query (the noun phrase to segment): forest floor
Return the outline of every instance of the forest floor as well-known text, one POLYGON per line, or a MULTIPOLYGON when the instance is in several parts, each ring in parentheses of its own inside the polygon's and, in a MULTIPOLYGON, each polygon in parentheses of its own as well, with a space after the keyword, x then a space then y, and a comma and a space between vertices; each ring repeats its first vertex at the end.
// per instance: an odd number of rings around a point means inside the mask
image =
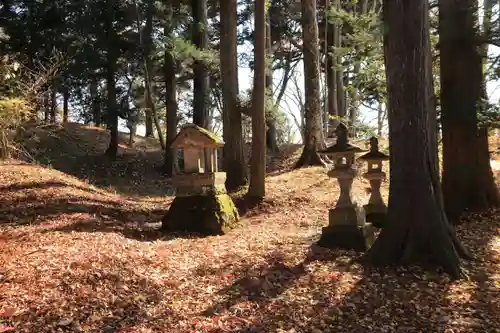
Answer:
MULTIPOLYGON (((59 159, 76 160, 90 154, 80 141, 81 149, 77 154, 68 147, 68 131, 59 127, 36 134, 37 149, 51 136, 50 166, 12 160, 0 164, 0 332, 236 332, 500 332, 500 211, 468 219, 457 230, 460 238, 477 257, 476 261, 463 263, 470 273, 470 280, 452 281, 440 272, 425 272, 416 267, 383 269, 363 267, 354 260, 360 255, 352 251, 322 249, 314 245, 327 221, 327 209, 333 205, 338 194, 338 187, 321 167, 291 171, 290 166, 297 154, 296 147, 285 149, 281 157, 271 162, 267 184, 268 197, 257 207, 239 207, 242 214, 241 225, 226 235, 206 238, 183 234, 161 234, 156 229, 172 198, 164 195, 165 184, 153 160, 143 159, 150 153, 147 142, 135 152, 123 146, 120 153, 131 155, 109 164, 89 155, 83 163, 64 168, 59 159), (77 157, 57 157, 55 143, 60 141, 58 150, 77 157), (114 176, 105 184, 105 174, 114 176), (109 166, 112 170, 93 170, 109 166)), ((355 182, 355 198, 365 203, 367 183, 359 177, 355 182)), ((89 144, 99 153, 99 145, 89 144)), ((243 203, 236 193, 235 202, 243 203)), ((31 155, 38 155, 31 147, 31 155)), ((387 183, 382 190, 387 194, 387 183)))

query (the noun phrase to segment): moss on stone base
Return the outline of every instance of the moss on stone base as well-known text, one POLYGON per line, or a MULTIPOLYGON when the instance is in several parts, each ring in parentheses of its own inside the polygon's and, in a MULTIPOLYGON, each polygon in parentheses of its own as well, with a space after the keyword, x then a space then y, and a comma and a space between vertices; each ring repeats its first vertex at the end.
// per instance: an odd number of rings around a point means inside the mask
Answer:
POLYGON ((206 235, 221 235, 236 226, 239 216, 236 208, 231 198, 226 194, 219 194, 217 195, 201 195, 182 197, 176 197, 172 203, 169 210, 163 219, 162 224, 162 230, 169 231, 178 231, 197 232, 206 235))

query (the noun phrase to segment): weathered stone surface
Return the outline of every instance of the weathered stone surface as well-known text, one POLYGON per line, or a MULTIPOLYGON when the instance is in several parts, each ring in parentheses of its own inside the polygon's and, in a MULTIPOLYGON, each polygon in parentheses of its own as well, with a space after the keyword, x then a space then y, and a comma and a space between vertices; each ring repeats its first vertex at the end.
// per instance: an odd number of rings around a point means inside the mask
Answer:
POLYGON ((354 203, 350 206, 343 206, 334 208, 329 210, 329 226, 338 225, 363 225, 365 222, 365 213, 363 208, 354 203))
POLYGON ((337 138, 337 143, 333 146, 323 151, 334 159, 334 168, 328 172, 328 176, 336 178, 339 184, 340 190, 340 194, 335 208, 329 211, 329 225, 323 229, 321 238, 318 244, 323 247, 352 249, 363 251, 369 248, 373 241, 374 235, 371 225, 366 224, 364 209, 356 204, 351 195, 353 181, 357 173, 353 166, 355 158, 355 154, 363 150, 360 148, 349 144, 345 125, 340 124, 336 130, 337 138))
POLYGON ((189 123, 183 126, 174 140, 171 145, 172 148, 184 148, 188 147, 209 148, 219 148, 224 146, 224 142, 213 133, 194 124, 189 123))
POLYGON ((317 244, 320 246, 330 248, 339 248, 360 251, 366 251, 372 246, 375 240, 374 229, 370 223, 366 223, 362 225, 346 225, 348 224, 330 225, 323 228, 321 237, 317 244))
POLYGON ((222 235, 237 225, 239 218, 237 210, 231 198, 226 194, 219 194, 217 195, 197 195, 181 197, 177 196, 172 203, 168 212, 165 216, 162 222, 162 230, 167 231, 178 231, 197 232, 206 235, 222 235))
POLYGON ((378 143, 378 139, 373 136, 370 140, 370 152, 360 157, 360 159, 366 160, 368 164, 368 171, 362 176, 370 182, 371 192, 368 204, 364 206, 366 214, 366 220, 372 223, 375 227, 382 228, 386 220, 386 214, 387 208, 383 200, 380 189, 382 181, 385 179, 385 174, 382 170, 383 161, 388 160, 389 156, 379 151, 378 143))
POLYGON ((226 177, 226 172, 214 172, 216 173, 196 174, 181 174, 172 179, 172 183, 176 190, 176 196, 205 195, 213 195, 226 193, 225 183, 226 177))
POLYGON ((382 228, 384 226, 387 219, 387 207, 383 204, 375 204, 368 203, 368 204, 363 206, 365 211, 366 217, 366 221, 372 223, 373 226, 378 228, 382 228))

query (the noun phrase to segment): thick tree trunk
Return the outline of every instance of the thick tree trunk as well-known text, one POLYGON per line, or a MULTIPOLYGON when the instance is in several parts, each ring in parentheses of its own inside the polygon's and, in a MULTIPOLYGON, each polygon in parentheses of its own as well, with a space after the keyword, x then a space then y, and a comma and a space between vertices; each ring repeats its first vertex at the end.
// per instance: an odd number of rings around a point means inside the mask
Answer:
POLYGON ((238 77, 237 54, 237 0, 220 0, 221 22, 221 36, 220 47, 222 51, 220 53, 221 63, 225 66, 221 66, 223 103, 223 137, 225 142, 223 158, 223 162, 224 168, 227 174, 226 187, 228 191, 233 191, 246 184, 247 180, 247 176, 246 165, 243 152, 242 122, 241 111, 238 105, 238 77))
POLYGON ((107 18, 106 23, 106 31, 108 46, 106 60, 106 70, 107 92, 107 125, 110 132, 110 140, 109 145, 105 152, 106 155, 111 158, 116 158, 118 151, 118 117, 116 97, 116 82, 115 77, 118 57, 116 47, 116 34, 113 27, 114 13, 115 0, 107 0, 106 14, 107 18))
POLYGON ((459 258, 467 253, 458 240, 445 215, 438 174, 436 156, 436 143, 430 118, 436 114, 432 111, 430 52, 430 44, 427 0, 384 0, 384 16, 387 32, 384 38, 386 72, 388 84, 389 114, 389 137, 391 149, 390 162, 390 188, 387 223, 376 242, 367 254, 367 259, 378 265, 424 263, 443 267, 452 277, 457 278, 463 274, 459 258))
MULTIPOLYGON (((167 41, 165 52, 164 72, 164 76, 166 88, 166 105, 167 113, 166 117, 167 121, 166 145, 165 154, 165 163, 164 167, 166 175, 170 177, 175 175, 177 163, 177 156, 176 149, 172 148, 171 146, 177 134, 177 110, 178 108, 176 95, 177 89, 175 67, 174 59, 172 54, 174 50, 171 41, 167 41)), ((167 38, 171 37, 174 26, 173 20, 177 11, 177 7, 173 7, 172 3, 167 3, 166 10, 166 22, 164 28, 164 33, 167 38)))
POLYGON ((69 110, 69 101, 70 95, 69 90, 67 85, 66 83, 63 87, 63 123, 67 123, 68 122, 69 110))
MULTIPOLYGON (((151 73, 151 61, 150 57, 153 47, 153 37, 152 39, 153 28, 154 0, 148 0, 146 11, 146 21, 143 33, 144 58, 145 59, 148 73, 151 73)), ((154 137, 153 117, 152 104, 154 102, 150 97, 146 89, 145 95, 146 93, 145 99, 146 103, 145 114, 145 137, 154 137)))
POLYGON ((54 124, 55 122, 56 124, 56 120, 57 100, 57 89, 55 85, 53 84, 51 88, 50 95, 50 123, 54 124))
POLYGON ((50 96, 50 91, 44 91, 42 97, 42 106, 44 114, 44 122, 47 123, 49 122, 50 116, 50 101, 49 94, 50 96))
MULTIPOLYGON (((336 86, 337 100, 337 106, 338 116, 343 119, 347 116, 347 107, 345 95, 344 84, 344 71, 342 65, 342 56, 335 56, 335 65, 339 67, 335 71, 336 86)), ((342 24, 335 24, 334 44, 335 48, 342 48, 342 24)), ((340 10, 341 8, 341 0, 336 0, 335 5, 335 9, 340 10)))
POLYGON ((96 127, 100 127, 101 125, 101 113, 98 92, 98 86, 97 79, 94 74, 91 79, 89 90, 90 91, 91 105, 93 120, 94 123, 96 127))
POLYGON ((480 202, 487 202, 489 207, 500 207, 500 195, 491 166, 491 156, 489 151, 488 134, 488 127, 480 127, 479 130, 476 145, 478 176, 479 187, 482 189, 481 194, 484 198, 479 198, 480 202))
POLYGON ((326 71, 327 75, 327 100, 329 120, 328 127, 328 137, 333 137, 335 130, 339 123, 338 119, 339 113, 337 99, 337 86, 336 71, 333 66, 336 66, 336 61, 337 57, 333 54, 334 50, 335 43, 335 39, 337 28, 335 24, 330 24, 328 28, 327 39, 327 67, 326 71))
POLYGON ((484 93, 482 87, 483 83, 482 62, 481 55, 478 51, 476 42, 478 35, 477 1, 473 0, 458 3, 453 0, 441 0, 439 9, 440 17, 440 56, 441 70, 440 74, 441 86, 441 114, 443 154, 443 167, 442 184, 446 210, 449 220, 456 223, 464 213, 476 211, 485 211, 493 206, 498 205, 498 201, 492 203, 488 200, 491 187, 495 187, 493 179, 491 185, 483 184, 492 172, 489 163, 480 163, 479 158, 488 155, 488 144, 484 145, 478 137, 478 121, 477 114, 484 93))
MULTIPOLYGON (((143 68, 145 83, 145 97, 147 109, 150 113, 146 112, 146 118, 151 117, 157 130, 158 138, 163 151, 166 147, 165 140, 164 140, 160 124, 156 110, 156 105, 154 100, 153 91, 154 91, 152 75, 152 67, 151 54, 153 49, 152 34, 152 19, 154 8, 154 4, 153 0, 149 0, 147 11, 147 20, 144 32, 141 32, 140 27, 140 23, 139 8, 137 2, 135 0, 136 14, 136 19, 139 32, 140 44, 142 45, 144 50, 143 55, 143 68)), ((148 130, 147 128, 148 124, 147 123, 148 119, 146 119, 146 135, 148 130)))
POLYGON ((248 195, 259 199, 263 199, 265 195, 266 154, 266 121, 265 116, 266 80, 266 29, 266 0, 255 0, 255 30, 254 77, 252 97, 252 142, 251 165, 250 182, 248 195))
MULTIPOLYGON (((153 117, 151 108, 150 107, 146 107, 145 110, 145 137, 154 137, 153 117)), ((146 99, 147 100, 148 100, 147 96, 146 99)))
MULTIPOLYGON (((193 123, 201 127, 208 129, 209 125, 208 107, 209 89, 209 76, 206 66, 202 60, 195 60, 193 66, 194 79, 193 80, 193 123)), ((193 17, 192 32, 192 42, 199 50, 203 51, 208 48, 207 35, 207 28, 208 24, 207 19, 207 0, 191 0, 193 17)))
MULTIPOLYGON (((265 83, 266 93, 269 99, 273 100, 273 75, 272 58, 273 54, 271 34, 271 19, 272 21, 271 13, 274 13, 276 11, 268 11, 266 18, 267 18, 265 23, 266 27, 265 39, 265 43, 267 62, 265 78, 265 83)), ((278 151, 277 136, 276 121, 276 117, 275 112, 278 112, 279 108, 275 108, 270 112, 266 112, 266 120, 267 130, 265 135, 266 139, 266 146, 270 152, 275 153, 278 151)), ((287 73, 283 74, 287 76, 287 73)), ((271 105, 272 103, 266 104, 271 105)))
POLYGON ((317 151, 318 146, 321 142, 321 117, 322 115, 320 101, 320 87, 318 29, 318 25, 316 15, 316 0, 302 0, 302 19, 304 63, 305 111, 305 139, 303 151, 294 168, 313 165, 325 165, 317 151))

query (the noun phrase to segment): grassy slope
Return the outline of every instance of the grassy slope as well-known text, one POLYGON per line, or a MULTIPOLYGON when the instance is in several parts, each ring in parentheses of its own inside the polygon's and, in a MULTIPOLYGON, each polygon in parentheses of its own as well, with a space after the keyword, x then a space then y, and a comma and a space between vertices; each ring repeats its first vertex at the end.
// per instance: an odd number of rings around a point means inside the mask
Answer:
MULTIPOLYGON (((105 178, 98 169, 102 160, 68 174, 51 168, 11 161, 0 166, 0 325, 17 327, 16 332, 125 332, 292 332, 358 332, 443 332, 495 332, 500 329, 498 289, 500 276, 500 219, 497 214, 492 217, 480 217, 459 227, 460 237, 482 260, 466 264, 471 273, 471 281, 450 282, 446 276, 422 272, 417 268, 386 270, 366 269, 352 262, 355 252, 324 250, 313 245, 326 221, 326 210, 333 205, 338 193, 337 185, 320 168, 286 171, 293 161, 291 157, 273 161, 275 169, 284 168, 284 172, 274 171, 268 178, 268 197, 262 205, 245 212, 241 227, 224 236, 203 238, 186 235, 162 235, 149 225, 161 219, 170 199, 162 195, 162 182, 157 190, 143 193, 127 182, 153 182, 156 174, 147 175, 145 179, 127 173, 126 182, 116 176, 120 191, 95 186, 89 174, 105 178)), ((56 152, 88 154, 85 147, 94 147, 97 154, 105 148, 104 132, 92 129, 94 133, 79 142, 77 151, 70 139, 50 153, 52 166, 64 166, 56 152)), ((132 157, 113 164, 116 169, 128 171, 135 155, 145 153, 121 148, 132 157)), ((358 178, 355 183, 355 197, 362 202, 366 201, 365 182, 358 178)), ((72 135, 88 130, 71 128, 72 135)), ((55 131, 61 137, 67 138, 68 133, 55 131)), ((285 155, 296 156, 291 148, 285 155)))

